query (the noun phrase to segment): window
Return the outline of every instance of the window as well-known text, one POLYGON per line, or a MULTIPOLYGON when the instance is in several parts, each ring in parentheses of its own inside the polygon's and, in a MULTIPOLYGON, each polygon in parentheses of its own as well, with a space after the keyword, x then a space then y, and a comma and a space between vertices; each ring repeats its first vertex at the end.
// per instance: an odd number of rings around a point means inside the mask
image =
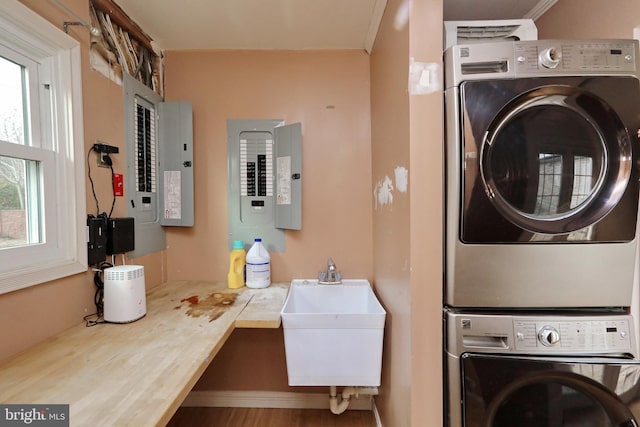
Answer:
POLYGON ((79 43, 16 0, 0 1, 0 294, 81 272, 86 270, 86 208, 85 204, 80 51, 79 43))
POLYGON ((588 156, 574 155, 570 153, 561 154, 541 153, 538 155, 539 165, 539 181, 534 214, 542 216, 551 216, 564 213, 575 209, 589 198, 593 191, 595 179, 593 171, 593 158, 588 156), (571 176, 565 172, 569 169, 574 169, 571 176))

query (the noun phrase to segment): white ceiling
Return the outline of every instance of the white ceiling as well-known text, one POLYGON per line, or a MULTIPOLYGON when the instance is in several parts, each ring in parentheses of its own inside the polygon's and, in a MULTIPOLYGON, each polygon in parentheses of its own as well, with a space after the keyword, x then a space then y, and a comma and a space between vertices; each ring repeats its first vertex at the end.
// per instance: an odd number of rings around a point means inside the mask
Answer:
POLYGON ((463 20, 484 20, 513 19, 530 18, 535 20, 555 4, 559 0, 451 0, 444 0, 444 21, 463 20))
MULTIPOLYGON (((163 0, 159 1, 139 0, 114 0, 155 42, 159 49, 350 49, 360 49, 371 50, 387 0, 163 0)), ((536 18, 557 0, 444 0, 444 20, 511 19, 529 17, 536 18)))
POLYGON ((164 0, 160 1, 138 0, 115 0, 118 5, 154 40, 162 50, 171 49, 368 49, 372 46, 387 0, 164 0))

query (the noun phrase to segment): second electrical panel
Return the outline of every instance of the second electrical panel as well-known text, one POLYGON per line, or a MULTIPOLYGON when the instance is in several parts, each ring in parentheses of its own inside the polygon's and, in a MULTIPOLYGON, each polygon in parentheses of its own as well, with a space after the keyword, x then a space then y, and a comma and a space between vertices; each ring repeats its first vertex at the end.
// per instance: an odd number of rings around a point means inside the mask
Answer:
POLYGON ((261 120, 229 119, 227 123, 228 139, 229 217, 229 245, 236 239, 251 243, 255 237, 261 237, 270 251, 284 251, 284 229, 301 229, 301 123, 285 125, 283 120, 261 120))

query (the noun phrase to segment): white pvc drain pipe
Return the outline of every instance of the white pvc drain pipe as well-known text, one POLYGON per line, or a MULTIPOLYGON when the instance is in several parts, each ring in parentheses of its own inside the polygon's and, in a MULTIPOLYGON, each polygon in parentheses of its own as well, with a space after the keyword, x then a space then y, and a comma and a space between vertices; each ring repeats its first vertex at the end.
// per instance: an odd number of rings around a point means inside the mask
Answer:
POLYGON ((352 397, 358 398, 360 394, 369 395, 378 395, 378 387, 345 387, 340 395, 337 392, 337 386, 330 386, 330 409, 332 413, 338 415, 343 413, 348 407, 352 397))

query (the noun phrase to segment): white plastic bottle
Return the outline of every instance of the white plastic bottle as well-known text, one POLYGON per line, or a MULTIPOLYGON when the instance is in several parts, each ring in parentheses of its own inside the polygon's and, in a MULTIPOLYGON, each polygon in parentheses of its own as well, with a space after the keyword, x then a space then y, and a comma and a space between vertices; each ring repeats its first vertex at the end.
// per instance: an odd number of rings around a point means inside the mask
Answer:
POLYGON ((270 284, 270 255, 264 246, 263 246, 261 238, 255 238, 254 243, 246 255, 246 286, 250 288, 267 288, 270 284))

